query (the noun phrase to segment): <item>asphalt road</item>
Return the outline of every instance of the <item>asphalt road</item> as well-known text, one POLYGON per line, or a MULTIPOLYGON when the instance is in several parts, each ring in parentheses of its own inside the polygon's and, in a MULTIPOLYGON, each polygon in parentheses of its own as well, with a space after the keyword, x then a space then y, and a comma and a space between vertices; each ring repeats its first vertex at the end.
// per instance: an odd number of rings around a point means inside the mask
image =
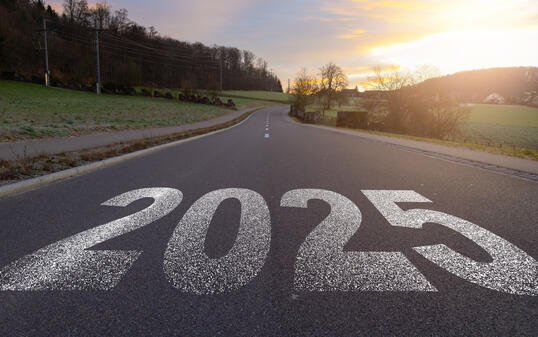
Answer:
POLYGON ((0 336, 165 335, 330 335, 479 335, 538 335, 537 269, 538 247, 538 183, 516 177, 406 151, 356 137, 296 124, 285 115, 285 107, 272 107, 260 111, 235 128, 0 201, 0 336))

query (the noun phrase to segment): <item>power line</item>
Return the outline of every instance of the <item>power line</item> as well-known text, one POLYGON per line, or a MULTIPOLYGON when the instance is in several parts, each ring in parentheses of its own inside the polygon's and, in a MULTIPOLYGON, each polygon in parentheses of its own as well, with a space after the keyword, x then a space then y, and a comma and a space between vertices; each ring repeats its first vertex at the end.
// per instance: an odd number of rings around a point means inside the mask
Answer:
MULTIPOLYGON (((100 36, 100 45, 114 50, 118 52, 133 54, 139 56, 153 58, 158 58, 195 66, 202 66, 208 68, 217 68, 216 64, 216 60, 211 59, 212 62, 209 62, 205 59, 198 60, 198 55, 188 59, 174 54, 169 54, 167 50, 157 50, 159 49, 144 50, 136 49, 122 41, 116 39, 117 42, 123 43, 123 45, 110 41, 105 40, 109 37, 108 34, 100 36), (213 63, 213 67, 206 63, 213 63)), ((83 32, 78 32, 74 31, 68 32, 63 31, 60 33, 68 35, 70 39, 85 43, 90 43, 90 37, 83 32)))
MULTIPOLYGON (((148 53, 138 51, 131 48, 120 46, 104 40, 100 37, 100 46, 106 48, 101 48, 99 52, 119 57, 129 58, 144 63, 149 63, 161 65, 170 65, 172 66, 186 68, 186 65, 208 69, 219 69, 214 63, 209 64, 205 63, 187 62, 181 59, 177 59, 174 57, 148 53)), ((86 36, 82 37, 79 35, 68 33, 67 34, 72 41, 67 42, 71 42, 75 41, 81 43, 85 47, 91 47, 92 41, 86 36)), ((64 36, 62 40, 67 41, 64 36)))
MULTIPOLYGON (((242 74, 241 56, 231 52, 230 57, 234 57, 235 62, 222 58, 230 52, 221 49, 216 46, 208 47, 200 44, 202 48, 195 44, 184 43, 185 47, 179 46, 180 42, 160 38, 154 39, 148 38, 147 42, 135 41, 113 31, 89 29, 85 27, 74 25, 70 25, 56 21, 51 23, 53 27, 48 27, 49 31, 56 31, 56 37, 65 42, 75 44, 83 48, 95 48, 96 55, 97 87, 99 92, 101 82, 100 75, 100 54, 130 59, 142 64, 151 64, 174 67, 193 71, 197 68, 205 70, 217 70, 216 76, 220 79, 219 88, 222 92, 223 87, 224 67, 226 66, 227 71, 240 70, 242 74), (90 36, 95 31, 95 37, 90 36)), ((250 71, 246 70, 246 73, 235 76, 236 80, 242 79, 261 80, 276 79, 275 75, 271 72, 264 74, 260 73, 260 69, 255 67, 250 71)), ((204 71, 208 75, 212 73, 204 71)), ((274 82, 269 83, 272 87, 274 82)))

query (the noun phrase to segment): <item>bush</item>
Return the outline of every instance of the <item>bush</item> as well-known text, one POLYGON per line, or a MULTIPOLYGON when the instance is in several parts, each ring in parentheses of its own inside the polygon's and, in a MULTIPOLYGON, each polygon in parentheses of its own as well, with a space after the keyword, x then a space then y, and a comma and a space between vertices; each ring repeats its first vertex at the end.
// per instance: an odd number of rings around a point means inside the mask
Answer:
POLYGON ((102 89, 104 89, 104 91, 111 93, 115 93, 116 89, 116 85, 114 83, 110 82, 106 82, 102 85, 102 89))
POLYGON ((336 125, 340 127, 344 127, 362 129, 367 129, 369 125, 368 124, 368 111, 360 110, 362 111, 339 111, 337 115, 337 120, 336 125))

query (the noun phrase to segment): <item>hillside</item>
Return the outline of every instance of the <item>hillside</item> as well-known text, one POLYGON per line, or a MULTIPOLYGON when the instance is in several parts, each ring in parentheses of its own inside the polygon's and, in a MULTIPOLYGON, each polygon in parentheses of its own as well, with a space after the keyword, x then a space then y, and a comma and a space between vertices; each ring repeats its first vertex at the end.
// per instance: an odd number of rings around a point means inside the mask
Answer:
POLYGON ((438 92, 450 95, 462 102, 472 102, 476 103, 483 102, 486 97, 493 93, 502 96, 507 104, 527 104, 536 96, 538 88, 538 67, 510 67, 508 68, 495 68, 460 72, 454 74, 427 80, 417 85, 416 88, 422 91, 431 92, 438 92))
POLYGON ((190 88, 216 90, 222 86, 222 90, 262 90, 283 92, 280 81, 270 70, 268 63, 251 52, 237 48, 181 41, 161 35, 152 27, 147 28, 135 22, 129 18, 127 9, 115 9, 107 2, 99 2, 93 5, 84 0, 57 1, 55 5, 63 5, 63 13, 59 14, 42 0, 30 1, 0 0, 0 79, 19 80, 23 77, 36 83, 43 81, 45 71, 44 52, 45 41, 43 32, 45 24, 47 35, 48 60, 52 85, 60 87, 81 86, 92 86, 96 81, 96 35, 95 28, 99 30, 100 75, 103 85, 108 83, 130 87, 143 86, 162 88, 190 88))
MULTIPOLYGON (((154 98, 138 97, 122 95, 96 95, 92 93, 44 86, 35 84, 0 80, 0 142, 36 138, 73 136, 92 133, 144 128, 174 126, 202 121, 223 115, 233 110, 223 107, 154 98)), ((263 105, 270 105, 271 103, 245 98, 233 99, 239 109, 263 105)))

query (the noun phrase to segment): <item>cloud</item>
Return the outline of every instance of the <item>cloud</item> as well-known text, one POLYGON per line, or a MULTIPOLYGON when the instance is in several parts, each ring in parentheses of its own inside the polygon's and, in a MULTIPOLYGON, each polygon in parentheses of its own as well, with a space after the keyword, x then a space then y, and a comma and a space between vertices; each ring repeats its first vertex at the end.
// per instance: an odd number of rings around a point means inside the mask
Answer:
POLYGON ((354 39, 367 32, 369 31, 362 29, 356 29, 351 32, 353 33, 347 34, 343 34, 338 36, 339 39, 354 39))
POLYGON ((372 53, 374 57, 385 62, 404 64, 413 67, 425 63, 437 65, 445 74, 463 70, 504 66, 528 66, 537 65, 538 55, 538 46, 530 41, 538 41, 538 26, 532 29, 524 28, 496 30, 466 30, 440 33, 432 35, 407 43, 389 45, 373 49, 372 53))
POLYGON ((350 77, 350 87, 366 81, 373 65, 396 63, 407 67, 427 63, 438 66, 445 73, 475 67, 527 64, 536 65, 538 58, 534 41, 538 40, 535 32, 538 26, 538 2, 534 0, 352 0, 206 0, 186 1, 164 0, 149 1, 137 0, 110 0, 114 9, 127 8, 132 19, 146 26, 155 26, 160 33, 186 41, 199 41, 209 45, 215 44, 232 46, 249 50, 266 59, 285 84, 287 78, 293 78, 299 68, 306 67, 315 72, 323 65, 331 61, 341 66, 350 77), (463 47, 467 51, 459 56, 463 47))

